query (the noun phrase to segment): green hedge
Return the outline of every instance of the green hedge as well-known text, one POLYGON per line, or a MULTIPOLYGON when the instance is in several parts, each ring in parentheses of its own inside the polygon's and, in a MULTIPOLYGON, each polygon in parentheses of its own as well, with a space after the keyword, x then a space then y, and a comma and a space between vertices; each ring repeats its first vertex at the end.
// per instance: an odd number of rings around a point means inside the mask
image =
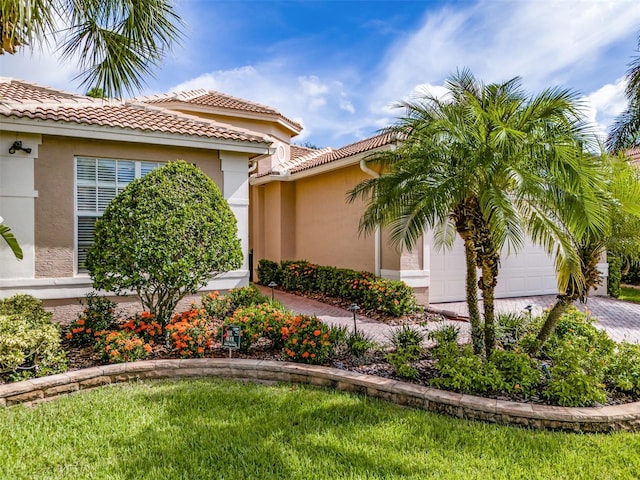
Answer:
POLYGON ((276 262, 264 259, 259 261, 258 268, 258 282, 263 285, 268 285, 271 281, 275 281, 281 289, 288 291, 298 291, 304 293, 319 293, 328 296, 342 298, 357 303, 364 309, 373 309, 396 316, 407 314, 415 309, 415 298, 412 289, 403 282, 378 278, 369 272, 357 271, 313 264, 303 260, 297 261, 282 261, 279 266, 276 262))

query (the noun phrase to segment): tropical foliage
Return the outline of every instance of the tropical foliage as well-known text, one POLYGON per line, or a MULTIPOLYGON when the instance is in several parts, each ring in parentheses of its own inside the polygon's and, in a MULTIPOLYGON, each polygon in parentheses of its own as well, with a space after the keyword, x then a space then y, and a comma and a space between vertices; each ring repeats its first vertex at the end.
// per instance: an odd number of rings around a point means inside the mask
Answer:
MULTIPOLYGON (((624 91, 628 101, 628 106, 616 119, 612 127, 606 142, 609 150, 613 152, 620 152, 631 148, 640 146, 640 56, 636 56, 631 63, 626 76, 627 84, 624 91)), ((637 43, 640 49, 640 36, 637 43)))
POLYGON ((495 346, 494 290, 498 280, 501 252, 505 249, 516 251, 522 247, 527 234, 537 243, 556 256, 561 291, 567 290, 570 279, 581 282, 580 260, 567 232, 568 228, 579 238, 596 225, 602 224, 598 193, 603 179, 596 159, 581 152, 590 144, 590 132, 583 122, 577 95, 567 90, 548 89, 535 96, 528 96, 522 89, 519 77, 497 84, 483 84, 466 69, 449 78, 446 84, 449 93, 442 98, 427 94, 415 101, 400 103, 406 114, 389 130, 400 140, 397 149, 374 154, 369 160, 384 174, 362 182, 348 193, 350 202, 360 198, 369 203, 359 225, 362 232, 372 233, 379 224, 388 227, 393 242, 402 248, 412 249, 427 227, 435 229, 438 246, 451 247, 457 233, 464 242, 467 271, 466 288, 474 348, 478 353, 483 343, 487 358, 495 346), (477 287, 482 291, 484 310, 482 319, 478 306, 477 287), (561 209, 566 222, 562 225, 554 221, 561 209), (478 282, 476 269, 480 269, 481 275, 478 282))
POLYGON ((11 250, 16 258, 20 260, 23 258, 23 252, 17 240, 7 225, 3 225, 4 219, 0 216, 0 236, 4 240, 11 250))
POLYGON ((99 88, 108 96, 121 96, 124 90, 132 92, 141 89, 145 80, 160 63, 165 55, 180 38, 181 20, 175 12, 171 0, 144 0, 140 1, 122 0, 29 0, 3 0, 0 4, 0 54, 12 54, 21 48, 32 48, 39 44, 46 44, 53 39, 62 58, 69 59, 79 56, 81 72, 78 77, 82 80, 82 85, 99 88))

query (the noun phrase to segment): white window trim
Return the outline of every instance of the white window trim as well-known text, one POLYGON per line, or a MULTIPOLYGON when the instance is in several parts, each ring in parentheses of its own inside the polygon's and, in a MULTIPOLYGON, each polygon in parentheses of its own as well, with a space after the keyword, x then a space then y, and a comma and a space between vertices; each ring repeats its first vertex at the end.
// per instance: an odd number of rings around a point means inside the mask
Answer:
MULTIPOLYGON (((88 277, 88 273, 79 269, 78 221, 79 217, 93 217, 97 218, 101 217, 103 212, 96 212, 80 211, 78 207, 78 159, 88 159, 97 161, 102 160, 125 161, 134 163, 134 180, 142 177, 142 163, 156 163, 158 168, 166 163, 162 162, 155 162, 146 160, 121 159, 78 155, 74 157, 74 188, 73 192, 74 200, 74 257, 73 259, 74 265, 73 269, 74 277, 88 277)), ((117 182, 117 166, 116 169, 116 196, 119 188, 127 186, 121 182, 117 182)), ((96 177, 95 186, 99 188, 100 184, 96 177)), ((95 207, 99 208, 98 203, 95 207)), ((81 181, 80 186, 83 186, 81 181)))

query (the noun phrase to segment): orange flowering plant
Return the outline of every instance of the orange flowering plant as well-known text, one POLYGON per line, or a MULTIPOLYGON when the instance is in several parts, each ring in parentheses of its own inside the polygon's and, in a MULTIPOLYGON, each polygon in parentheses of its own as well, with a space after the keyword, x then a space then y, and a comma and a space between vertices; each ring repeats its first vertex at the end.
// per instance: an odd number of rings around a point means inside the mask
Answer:
POLYGON ((287 337, 283 349, 283 353, 286 357, 298 362, 318 364, 324 362, 331 352, 333 344, 329 327, 316 317, 312 316, 299 315, 294 317, 290 317, 286 325, 282 327, 282 335, 287 337))
POLYGON ((91 292, 86 297, 83 303, 84 308, 70 325, 65 337, 76 345, 82 346, 95 344, 96 340, 96 334, 101 331, 114 329, 117 326, 118 318, 116 311, 116 303, 105 297, 100 296, 95 292, 91 292))
POLYGON ((128 330, 100 331, 98 336, 99 340, 96 346, 103 359, 109 363, 114 363, 131 362, 147 358, 151 352, 153 347, 136 334, 128 330))
POLYGON ((216 328, 210 320, 205 309, 200 309, 192 307, 190 310, 174 315, 170 322, 166 327, 167 337, 170 345, 176 351, 180 357, 185 358, 204 357, 213 347, 216 337, 216 328))
POLYGON ((262 338, 267 338, 272 341, 273 347, 278 349, 282 348, 286 339, 282 332, 282 328, 292 316, 283 306, 277 303, 267 302, 244 308, 237 309, 234 313, 232 317, 226 319, 224 325, 232 324, 241 326, 241 333, 240 352, 245 353, 262 338))
POLYGON ((156 320, 154 315, 145 311, 130 318, 124 323, 120 325, 120 328, 135 333, 146 341, 153 345, 158 338, 162 336, 162 326, 156 320))

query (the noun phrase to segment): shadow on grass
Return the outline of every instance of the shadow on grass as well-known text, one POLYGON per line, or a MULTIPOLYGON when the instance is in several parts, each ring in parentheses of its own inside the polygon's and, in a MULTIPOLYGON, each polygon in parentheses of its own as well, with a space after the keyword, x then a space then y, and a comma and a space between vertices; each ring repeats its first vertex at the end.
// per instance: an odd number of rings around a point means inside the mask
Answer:
POLYGON ((227 382, 199 380, 179 383, 163 382, 153 388, 133 392, 129 401, 144 405, 155 413, 154 421, 130 436, 123 436, 115 447, 118 463, 114 470, 118 478, 144 479, 175 478, 267 479, 272 478, 485 478, 632 478, 639 468, 640 439, 629 441, 613 435, 581 435, 533 431, 465 421, 398 407, 381 401, 306 387, 285 385, 268 387, 227 382))

